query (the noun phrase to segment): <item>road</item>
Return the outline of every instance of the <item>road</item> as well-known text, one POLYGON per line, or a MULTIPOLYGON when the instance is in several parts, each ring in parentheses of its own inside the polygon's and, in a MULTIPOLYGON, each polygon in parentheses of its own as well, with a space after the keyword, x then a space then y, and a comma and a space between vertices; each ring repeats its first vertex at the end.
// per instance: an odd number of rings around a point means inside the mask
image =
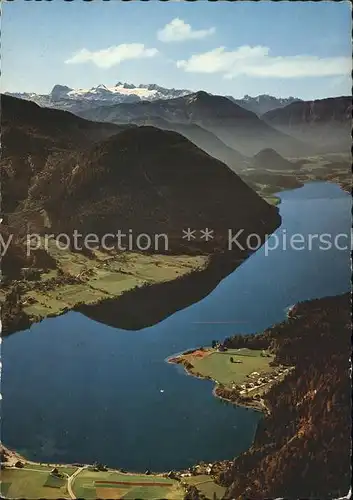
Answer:
POLYGON ((70 496, 71 499, 76 499, 76 497, 73 491, 72 486, 74 480, 79 473, 83 471, 86 467, 87 466, 85 466, 78 468, 70 477, 69 475, 67 486, 68 492, 70 496))

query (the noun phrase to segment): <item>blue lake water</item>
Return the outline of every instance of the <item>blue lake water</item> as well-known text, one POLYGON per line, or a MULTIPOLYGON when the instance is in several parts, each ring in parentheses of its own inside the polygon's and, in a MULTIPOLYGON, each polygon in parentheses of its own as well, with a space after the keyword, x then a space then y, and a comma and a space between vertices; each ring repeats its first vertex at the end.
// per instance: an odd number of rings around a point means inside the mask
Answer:
MULTIPOLYGON (((96 460, 111 466, 140 471, 150 468, 155 471, 183 468, 201 460, 207 461, 231 458, 250 447, 261 414, 253 411, 224 404, 212 396, 212 383, 187 376, 180 367, 165 363, 165 359, 175 353, 241 332, 256 332, 284 319, 287 307, 299 301, 343 293, 350 289, 350 252, 337 249, 320 250, 313 239, 312 249, 298 250, 280 247, 269 252, 263 247, 220 283, 216 289, 203 300, 174 314, 157 325, 137 331, 126 331, 95 322, 78 313, 71 312, 61 317, 46 320, 5 339, 2 346, 3 373, 2 378, 2 439, 5 444, 38 461, 91 463, 96 460)), ((276 234, 282 242, 284 233, 288 238, 293 234, 351 234, 351 197, 333 184, 311 183, 300 189, 281 193, 280 211, 283 221, 276 234)), ((347 239, 340 237, 338 244, 347 245, 347 239)))

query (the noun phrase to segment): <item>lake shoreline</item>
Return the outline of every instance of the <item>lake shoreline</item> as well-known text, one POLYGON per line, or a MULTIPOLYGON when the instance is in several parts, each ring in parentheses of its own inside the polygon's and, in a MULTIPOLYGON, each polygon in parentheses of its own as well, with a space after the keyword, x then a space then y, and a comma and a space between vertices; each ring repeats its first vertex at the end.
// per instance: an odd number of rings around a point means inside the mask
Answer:
MULTIPOLYGON (((298 305, 302 303, 302 301, 298 301, 296 304, 294 301, 288 300, 283 310, 286 311, 286 317, 287 315, 286 323, 292 320, 296 321, 296 314, 298 309, 298 305), (295 304, 289 307, 288 304, 295 304)), ((213 386, 213 393, 216 397, 233 404, 240 406, 238 401, 234 401, 231 397, 227 397, 227 395, 219 392, 219 388, 213 386)), ((322 301, 323 299, 308 299, 307 300, 303 299, 303 301, 311 303, 312 302, 322 301)), ((286 389, 286 385, 279 384, 279 390, 281 391, 286 389)), ((164 288, 161 284, 157 284, 155 288, 161 289, 163 293, 164 288)), ((276 321, 270 328, 265 331, 273 329, 276 325, 281 324, 276 321)), ((337 293, 334 288, 332 297, 336 296, 336 297, 340 295, 340 293, 337 293)), ((190 283, 195 277, 195 273, 190 273, 189 276, 191 278, 190 283)), ((271 405, 268 405, 268 412, 271 417, 271 405)), ((202 377, 201 375, 200 379, 204 378, 205 379, 214 380, 208 377, 202 377)), ((320 296, 319 292, 316 294, 311 297, 320 296)), ((259 424, 257 427, 256 435, 259 431, 259 424)), ((240 455, 236 454, 237 458, 244 454, 242 452, 240 455)), ((143 287, 146 289, 143 291, 148 291, 149 287, 143 287)), ((195 374, 191 373, 187 374, 195 377, 195 374)), ((252 334, 244 335, 244 338, 250 335, 252 334)), ((166 360, 170 359, 163 356, 164 359, 166 360)), ((326 297, 330 297, 329 293, 326 297)), ((278 388, 274 389, 278 391, 278 388)), ((248 407, 250 407, 248 401, 248 407)), ((259 411, 263 411, 261 408, 259 411)), ((261 335, 260 333, 256 335, 261 335)), ((255 410, 257 409, 251 408, 255 410)), ((330 290, 331 288, 327 289, 330 290)), ((162 284, 165 285, 165 283, 162 284)))
MULTIPOLYGON (((306 321, 306 314, 309 320, 313 310, 316 311, 318 306, 322 303, 329 303, 339 301, 344 301, 347 294, 343 295, 329 296, 322 299, 315 299, 299 302, 288 308, 285 320, 280 323, 275 324, 265 330, 254 335, 250 334, 226 339, 227 343, 237 343, 239 339, 246 342, 248 337, 253 345, 266 339, 269 343, 271 339, 278 338, 279 331, 289 328, 293 328, 293 323, 306 321)), ((274 390, 278 393, 288 391, 287 376, 271 385, 266 392, 263 399, 264 405, 252 406, 251 401, 244 401, 244 406, 256 411, 260 411, 265 413, 265 419, 273 419, 278 417, 271 404, 271 396, 274 390), (267 399, 267 393, 270 397, 267 399)), ((255 434, 253 442, 248 451, 241 453, 232 460, 226 460, 217 461, 207 464, 207 470, 218 472, 205 472, 210 475, 210 480, 215 480, 217 484, 224 485, 224 481, 219 483, 217 477, 225 471, 232 469, 231 462, 233 460, 237 461, 248 455, 250 451, 256 447, 257 437, 260 432, 263 432, 263 425, 257 426, 257 430, 255 434)), ((174 479, 183 481, 184 477, 196 476, 205 474, 204 468, 201 468, 201 473, 195 472, 198 467, 203 467, 201 461, 199 466, 196 462, 195 466, 179 470, 173 470, 169 472, 147 472, 153 476, 162 477, 172 473, 174 479)), ((14 462, 18 460, 28 464, 38 464, 40 463, 30 460, 2 444, 1 446, 5 453, 9 455, 11 464, 10 467, 15 467, 14 462)), ((229 397, 223 393, 219 393, 219 385, 213 388, 213 395, 230 403, 235 405, 242 406, 242 402, 237 398, 233 400, 230 396, 235 394, 229 389, 229 397)), ((93 465, 87 464, 56 464, 46 463, 45 465, 56 467, 78 467, 89 468, 93 465)), ((165 361, 171 364, 184 364, 179 355, 177 356, 172 356, 165 361)), ((130 475, 143 473, 108 467, 108 470, 130 475)), ((292 364, 289 368, 293 375, 288 379, 292 379, 297 370, 296 364, 292 364)), ((199 376, 187 371, 188 374, 201 379, 214 380, 209 377, 199 376)), ((288 356, 297 355, 294 349, 293 353, 288 352, 288 356)), ((185 352, 193 352, 196 350, 193 349, 185 352)))
MULTIPOLYGON (((212 394, 217 398, 237 406, 241 406, 270 415, 270 410, 268 406, 265 406, 256 401, 248 401, 234 400, 219 392, 220 386, 215 380, 210 377, 196 373, 186 366, 186 362, 183 357, 186 353, 190 354, 198 350, 197 348, 193 349, 187 350, 182 353, 168 357, 165 361, 170 364, 182 365, 187 375, 202 380, 208 380, 216 383, 212 390, 212 394)), ((8 447, 2 442, 1 444, 1 448, 9 458, 9 462, 20 461, 30 464, 39 464, 45 462, 38 462, 30 459, 13 449, 8 447)), ((284 323, 295 317, 295 313, 297 308, 300 303, 289 306, 284 323)), ((56 463, 46 462, 46 465, 63 467, 68 466, 73 466, 76 464, 70 463, 56 463)), ((121 472, 125 472, 123 469, 113 468, 109 467, 110 470, 121 472)), ((275 324, 265 331, 270 331, 276 328, 278 324, 275 324)), ((129 471, 129 473, 134 474, 142 473, 140 471, 129 471)), ((175 472, 183 473, 189 469, 182 469, 175 472)), ((87 467, 92 466, 92 464, 82 464, 82 466, 87 467)), ((261 336, 263 332, 258 332, 255 336, 261 336)), ((161 475, 166 473, 162 472, 153 474, 157 475, 161 475)), ((211 350, 213 348, 200 348, 211 350)), ((251 334, 247 335, 244 335, 244 337, 250 336, 251 334)))
MULTIPOLYGON (((260 404, 258 401, 254 400, 250 401, 234 400, 224 394, 220 393, 220 387, 215 380, 210 377, 195 373, 186 366, 183 357, 184 353, 192 353, 198 349, 191 349, 177 355, 178 356, 173 355, 165 360, 168 364, 178 364, 182 365, 187 375, 197 378, 211 381, 216 383, 212 390, 212 394, 217 398, 224 401, 237 406, 242 406, 260 412, 269 414, 270 410, 268 406, 260 404)), ((41 464, 45 462, 38 462, 31 460, 25 456, 1 443, 1 447, 9 459, 8 461, 13 464, 17 461, 29 464, 41 464)), ((52 463, 48 462, 45 464, 55 467, 76 466, 72 463, 52 463)), ((287 315, 288 320, 292 311, 297 307, 297 303, 289 308, 287 315)), ((181 474, 189 471, 189 468, 176 471, 172 471, 177 474, 181 474)), ((120 472, 124 472, 124 469, 113 468, 109 467, 109 470, 120 472)), ((142 471, 127 471, 131 474, 138 474, 142 471)), ((93 464, 78 464, 83 467, 89 467, 93 464)), ((155 475, 162 475, 167 473, 165 471, 160 473, 152 473, 155 475)), ((274 324, 270 329, 277 327, 274 324)), ((261 335, 260 331, 257 335, 261 335)))
MULTIPOLYGON (((212 391, 213 396, 228 403, 238 406, 243 407, 269 415, 271 412, 269 407, 266 403, 266 395, 271 389, 275 385, 284 381, 287 374, 295 368, 293 367, 286 367, 279 378, 274 375, 272 382, 264 383, 258 387, 261 391, 261 397, 254 395, 249 395, 249 392, 255 389, 250 389, 245 395, 240 393, 229 385, 228 386, 220 382, 211 376, 203 374, 196 370, 192 363, 186 359, 196 353, 204 352, 206 356, 219 352, 217 348, 213 348, 208 346, 189 350, 179 354, 167 358, 166 362, 172 364, 181 365, 187 375, 202 380, 212 381, 214 384, 212 391)), ((287 311, 287 320, 295 316, 296 304, 287 311)), ((248 373, 237 385, 238 389, 241 383, 250 382, 252 373, 248 373)), ((255 335, 261 336, 263 332, 260 332, 255 335)), ((272 325, 268 331, 277 326, 272 325)), ((237 353, 230 352, 230 354, 237 355, 237 353)), ((248 336, 244 334, 244 339, 248 336)))
MULTIPOLYGON (((49 249, 57 267, 35 279, 25 280, 16 280, 12 283, 4 285, 0 300, 2 304, 2 336, 6 336, 29 328, 47 318, 58 317, 70 311, 80 312, 95 320, 129 330, 141 329, 161 321, 173 313, 205 298, 219 283, 255 252, 245 247, 241 249, 236 247, 230 250, 218 250, 212 253, 192 255, 150 254, 128 252, 109 255, 99 252, 94 257, 66 251, 61 253, 56 249, 49 249), (121 323, 115 324, 118 309, 121 323), (140 311, 139 318, 134 314, 137 306, 140 311)), ((278 211, 266 225, 254 225, 263 245, 268 234, 272 234, 281 225, 281 218, 278 211)))
MULTIPOLYGON (((301 301, 289 308, 286 320, 267 329, 262 333, 255 335, 252 341, 267 340, 276 349, 276 361, 293 366, 290 375, 269 390, 265 398, 270 412, 258 425, 254 441, 249 449, 235 458, 231 467, 226 467, 219 477, 220 483, 227 488, 226 499, 241 498, 245 490, 248 497, 261 495, 275 498, 288 496, 286 485, 290 481, 295 481, 295 466, 299 457, 307 456, 307 465, 300 491, 293 490, 293 498, 336 498, 344 496, 349 489, 350 479, 350 433, 351 425, 350 404, 345 404, 351 400, 349 359, 346 355, 350 347, 351 325, 350 292, 321 298, 301 301), (331 443, 330 460, 324 460, 320 453, 316 456, 311 450, 315 450, 323 438, 331 443), (313 470, 317 473, 323 469, 325 480, 312 484, 313 470), (267 457, 271 459, 276 471, 269 471, 265 466, 267 457), (321 351, 311 350, 320 341, 321 351), (336 463, 344 464, 334 473, 336 463), (337 436, 337 429, 344 433, 343 437, 337 436), (342 335, 338 341, 336 334, 339 331, 342 335), (340 398, 340 405, 333 403, 340 398), (277 480, 272 483, 273 473, 277 480), (306 371, 309 362, 310 370, 306 371)), ((229 344, 236 344, 241 340, 239 335, 228 339, 229 344)))
POLYGON ((220 393, 220 385, 212 378, 193 371, 193 369, 188 367, 185 361, 183 360, 182 355, 165 360, 167 363, 174 364, 182 365, 187 375, 202 380, 206 380, 214 382, 214 386, 212 392, 213 396, 221 400, 235 405, 240 406, 264 413, 268 412, 269 414, 269 409, 261 404, 255 400, 249 401, 243 401, 239 399, 235 401, 225 395, 220 393))
MULTIPOLYGON (((38 465, 43 465, 51 467, 92 467, 95 465, 88 463, 70 463, 48 462, 40 462, 31 460, 24 455, 1 443, 1 452, 7 457, 6 461, 0 462, 7 467, 15 467, 15 462, 21 461, 23 464, 38 465)), ((144 474, 140 471, 126 471, 122 468, 107 467, 108 471, 118 472, 124 474, 130 475, 139 474, 144 474)), ((154 472, 150 474, 152 474, 155 476, 162 476, 166 474, 166 472, 154 472)))
MULTIPOLYGON (((166 277, 158 280, 142 279, 138 276, 131 275, 131 284, 127 285, 123 290, 115 291, 110 288, 101 288, 88 276, 76 275, 66 272, 54 279, 41 279, 32 282, 17 280, 13 287, 3 284, 3 291, 0 300, 2 308, 2 324, 1 337, 25 330, 47 318, 54 318, 71 311, 81 312, 94 320, 96 312, 99 321, 100 311, 105 315, 111 316, 109 303, 115 309, 118 304, 122 318, 124 308, 130 308, 131 300, 145 302, 147 296, 146 292, 157 297, 159 302, 163 301, 164 293, 163 287, 168 291, 175 289, 172 293, 180 304, 168 311, 168 304, 163 305, 164 312, 153 310, 151 317, 140 325, 132 323, 131 314, 122 328, 129 330, 144 328, 164 319, 169 315, 193 303, 203 299, 227 274, 233 271, 243 263, 253 253, 234 250, 231 257, 224 252, 216 252, 212 254, 186 255, 171 255, 165 256, 156 254, 149 256, 142 255, 142 260, 154 260, 155 265, 163 265, 166 258, 170 261, 167 265, 172 266, 175 260, 179 275, 171 278, 166 277), (178 286, 184 278, 186 283, 190 279, 194 281, 203 281, 196 296, 191 298, 188 305, 182 296, 189 287, 184 287, 183 293, 178 297, 178 286), (70 297, 68 303, 57 298, 62 288, 65 292, 70 287, 70 297), (218 280, 215 276, 215 272, 219 274, 218 280), (36 307, 37 295, 39 308, 36 307), (180 261, 185 258, 185 265, 180 261), (39 294, 32 290, 39 289, 39 294), (200 279, 199 275, 206 277, 200 279)), ((347 184, 342 181, 329 179, 323 180, 319 178, 305 182, 293 189, 283 189, 270 195, 283 203, 280 196, 282 192, 302 189, 305 185, 314 183, 325 182, 339 186, 343 192, 348 193, 347 184)), ((266 234, 271 234, 280 227, 281 218, 279 214, 277 221, 262 231, 266 234)), ((96 265, 94 260, 86 258, 86 262, 91 260, 89 271, 92 266, 102 267, 102 260, 98 259, 96 265)), ((120 270, 122 274, 130 275, 130 272, 124 273, 120 270)))

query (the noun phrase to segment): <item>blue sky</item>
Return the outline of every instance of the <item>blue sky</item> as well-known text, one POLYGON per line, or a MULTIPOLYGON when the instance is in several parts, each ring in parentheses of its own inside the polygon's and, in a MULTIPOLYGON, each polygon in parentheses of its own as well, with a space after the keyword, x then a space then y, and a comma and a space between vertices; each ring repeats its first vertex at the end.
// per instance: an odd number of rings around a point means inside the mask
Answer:
POLYGON ((306 99, 351 94, 350 60, 351 50, 351 8, 349 2, 210 2, 203 0, 195 2, 177 1, 161 2, 157 0, 121 2, 117 0, 85 2, 81 0, 70 2, 59 0, 37 2, 33 1, 17 0, 2 4, 2 91, 20 91, 46 93, 57 83, 76 88, 90 88, 101 83, 110 86, 119 81, 134 83, 156 83, 162 86, 206 91, 238 97, 265 93, 286 97, 290 95, 306 99))

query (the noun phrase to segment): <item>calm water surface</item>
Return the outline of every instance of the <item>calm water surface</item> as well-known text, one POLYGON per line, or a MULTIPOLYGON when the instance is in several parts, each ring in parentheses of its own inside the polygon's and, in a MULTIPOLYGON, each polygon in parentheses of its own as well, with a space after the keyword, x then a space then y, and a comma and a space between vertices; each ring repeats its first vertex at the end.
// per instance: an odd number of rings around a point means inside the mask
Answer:
MULTIPOLYGON (((206 344, 234 333, 259 331, 283 319, 288 307, 298 301, 343 293, 350 289, 350 269, 349 252, 336 249, 325 251, 314 245, 312 250, 276 249, 266 256, 264 246, 223 281, 211 294, 198 303, 176 313, 155 326, 134 332, 109 327, 93 321, 78 313, 71 312, 61 317, 46 320, 26 331, 15 334, 4 340, 2 348, 3 367, 2 384, 2 438, 5 444, 38 461, 91 463, 97 460, 112 466, 138 471, 148 468, 157 471, 187 467, 195 462, 230 458, 245 450, 251 445, 260 415, 253 411, 224 404, 212 396, 212 383, 186 376, 180 367, 165 363, 165 358, 188 348, 206 344)), ((312 183, 300 189, 281 193, 282 202, 280 207, 283 223, 276 233, 281 238, 296 233, 307 235, 311 233, 351 233, 351 196, 332 184, 312 183)), ((340 245, 348 243, 341 238, 340 245)))

